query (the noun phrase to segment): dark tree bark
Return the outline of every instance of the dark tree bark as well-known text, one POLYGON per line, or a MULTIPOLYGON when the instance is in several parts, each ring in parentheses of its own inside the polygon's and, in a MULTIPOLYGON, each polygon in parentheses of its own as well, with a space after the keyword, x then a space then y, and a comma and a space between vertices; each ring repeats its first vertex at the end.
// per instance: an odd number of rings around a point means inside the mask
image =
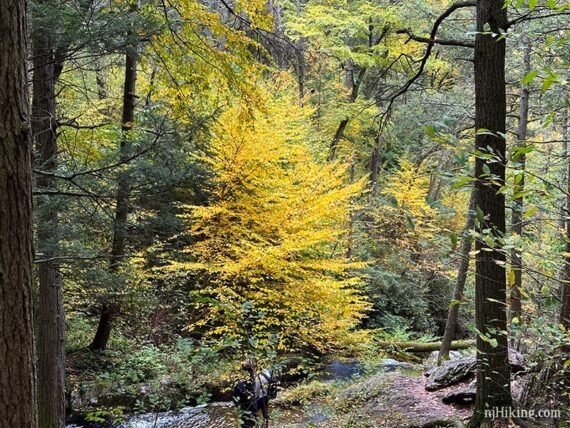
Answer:
MULTIPOLYGON (((345 79, 345 84, 349 93, 347 101, 352 105, 358 97, 359 88, 366 72, 366 68, 363 68, 355 75, 355 66, 352 60, 347 60, 344 66, 346 74, 345 79)), ((344 118, 339 124, 332 141, 330 150, 329 161, 335 160, 338 145, 344 134, 346 128, 349 122, 349 118, 344 118)))
POLYGON ((3 0, 0 6, 0 361, 2 365, 0 372, 0 428, 36 428, 37 422, 32 281, 33 249, 32 222, 32 170, 31 165, 32 147, 27 77, 26 2, 22 0, 3 0))
POLYGON ((476 150, 486 154, 491 151, 495 159, 477 156, 475 168, 476 205, 484 217, 478 222, 477 231, 483 235, 487 229, 496 243, 492 246, 480 238, 476 243, 476 294, 475 301, 476 323, 479 333, 477 337, 477 395, 474 414, 469 424, 470 428, 491 426, 491 422, 484 412, 493 408, 510 407, 512 403, 510 388, 510 368, 508 364, 508 341, 507 332, 505 255, 500 249, 505 230, 505 197, 497 191, 503 185, 505 177, 506 90, 505 77, 505 40, 499 40, 496 35, 507 29, 507 13, 501 0, 477 0, 477 32, 474 55, 476 107, 475 130, 488 130, 476 134, 476 150))
MULTIPOLYGON (((511 255, 511 266, 514 276, 510 297, 510 319, 520 319, 522 312, 522 306, 520 290, 522 286, 522 253, 520 248, 513 248, 511 255)), ((517 147, 525 149, 528 129, 529 99, 530 93, 529 85, 522 85, 519 103, 519 119, 517 133, 517 147)), ((522 236, 523 232, 523 226, 524 196, 521 195, 514 198, 513 202, 512 219, 512 235, 522 236)), ((513 189, 515 196, 524 192, 525 186, 525 181, 526 155, 522 153, 515 155, 514 161, 516 174, 513 189)), ((525 48, 524 65, 524 76, 531 72, 531 44, 528 42, 525 48)))
POLYGON ((469 232, 475 227, 475 209, 476 203, 474 190, 472 190, 470 198, 464 236, 460 252, 460 263, 453 296, 453 302, 449 309, 448 315, 439 353, 439 362, 449 359, 449 353, 457 325, 459 315, 460 303, 463 298, 470 260, 469 254, 472 247, 472 238, 469 232))
MULTIPOLYGON (((304 54, 306 42, 305 38, 301 38, 295 43, 296 57, 296 62, 295 66, 297 74, 298 85, 299 93, 299 97, 302 103, 303 102, 306 94, 305 87, 305 82, 306 78, 305 75, 306 63, 304 54)), ((302 13, 302 0, 296 0, 297 16, 300 17, 302 13)))
MULTIPOLYGON (((566 254, 564 260, 564 266, 562 279, 561 292, 562 307, 560 314, 560 323, 568 330, 570 330, 570 158, 566 158, 567 170, 566 177, 567 183, 565 213, 565 238, 566 242, 565 249, 566 254)), ((569 125, 569 112, 567 107, 564 113, 563 136, 566 146, 566 151, 568 151, 569 125)))
MULTIPOLYGON (((39 292, 37 309, 38 323, 38 423, 40 428, 63 428, 65 424, 65 324, 61 285, 61 277, 57 260, 59 242, 58 207, 55 197, 43 196, 36 200, 38 252, 45 261, 38 266, 39 292)), ((57 180, 51 175, 57 167, 57 153, 55 85, 57 78, 56 71, 61 70, 61 66, 57 66, 49 28, 37 28, 32 31, 33 57, 33 79, 32 130, 37 154, 36 168, 49 174, 39 174, 36 180, 37 188, 46 191, 57 191, 57 180)))
MULTIPOLYGON (((130 176, 128 170, 124 169, 119 172, 116 199, 116 204, 112 243, 111 256, 109 264, 109 273, 117 274, 125 255, 126 237, 130 195, 130 176)), ((120 160, 126 162, 129 156, 130 134, 134 125, 136 101, 136 88, 138 57, 138 47, 134 45, 127 49, 125 67, 122 120, 122 136, 120 146, 120 160)), ((101 351, 106 349, 110 336, 113 322, 118 310, 116 302, 110 301, 102 306, 98 327, 94 338, 89 348, 94 351, 101 351)))

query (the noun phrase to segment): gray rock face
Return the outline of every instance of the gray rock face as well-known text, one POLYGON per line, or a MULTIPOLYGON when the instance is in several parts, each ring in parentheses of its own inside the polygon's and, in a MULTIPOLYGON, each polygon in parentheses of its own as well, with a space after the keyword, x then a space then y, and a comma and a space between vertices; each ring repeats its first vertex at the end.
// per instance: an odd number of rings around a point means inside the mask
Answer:
MULTIPOLYGON (((477 382, 474 380, 467 386, 461 387, 449 393, 441 399, 444 404, 470 404, 475 402, 477 382)), ((515 374, 511 378, 511 389, 514 400, 520 400, 521 395, 524 387, 523 380, 515 374)))
POLYGON ((512 349, 509 349, 508 356, 509 360, 509 364, 513 373, 517 373, 525 370, 525 366, 524 359, 523 355, 517 351, 512 349))
POLYGON ((403 362, 398 361, 390 358, 383 359, 379 366, 382 370, 386 372, 390 372, 394 371, 398 369, 406 370, 410 370, 414 369, 414 365, 409 363, 403 362))
MULTIPOLYGON (((426 390, 433 391, 453 385, 475 374, 476 364, 476 356, 472 355, 464 358, 456 358, 446 361, 442 366, 429 368, 425 374, 428 378, 426 382, 426 390)), ((509 363, 514 374, 525 370, 524 359, 523 355, 515 350, 509 349, 509 363)), ((437 363, 437 355, 433 357, 437 363)))
MULTIPOLYGON (((439 351, 434 351, 430 353, 430 354, 425 363, 427 369, 424 375, 428 378, 438 367, 439 351)), ((462 354, 458 351, 451 350, 449 354, 449 360, 461 358, 462 354)))
POLYGON ((476 394, 476 381, 472 381, 468 386, 453 391, 446 395, 442 400, 444 404, 469 404, 475 402, 476 394))
POLYGON ((428 391, 435 391, 452 385, 471 376, 475 373, 476 363, 476 358, 473 354, 473 356, 446 361, 443 365, 434 370, 427 379, 425 389, 428 391))

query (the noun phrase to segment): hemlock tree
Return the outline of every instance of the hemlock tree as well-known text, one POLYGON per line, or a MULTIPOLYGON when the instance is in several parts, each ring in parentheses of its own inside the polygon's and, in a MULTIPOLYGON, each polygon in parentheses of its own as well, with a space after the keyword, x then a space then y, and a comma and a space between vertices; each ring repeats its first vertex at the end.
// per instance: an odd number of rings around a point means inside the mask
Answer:
POLYGON ((57 196, 57 181, 54 173, 57 167, 56 98, 55 85, 62 68, 61 61, 56 60, 53 31, 49 25, 42 25, 37 20, 31 31, 33 74, 32 129, 37 156, 35 160, 38 175, 36 181, 38 196, 36 200, 37 226, 37 235, 39 292, 37 301, 38 327, 38 422, 40 427, 52 428, 63 427, 65 423, 65 321, 61 287, 62 283, 58 259, 59 235, 59 202, 57 196))
MULTIPOLYGON (((562 276, 561 294, 562 300, 562 306, 560 314, 560 323, 568 330, 570 330, 570 158, 566 158, 567 168, 566 178, 567 182, 567 192, 566 196, 564 228, 566 244, 565 246, 564 265, 562 276)), ((570 107, 565 108, 563 122, 563 139, 566 145, 566 152, 568 151, 569 127, 569 114, 570 107)))
MULTIPOLYGON (((512 214, 512 234, 518 236, 522 236, 523 232, 523 225, 525 180, 526 156, 525 152, 528 129, 529 104, 530 90, 529 86, 523 83, 520 94, 519 103, 519 121, 517 131, 517 149, 512 159, 515 164, 516 171, 513 188, 514 196, 512 214)), ((512 261, 512 288, 510 298, 510 316, 511 320, 520 319, 522 312, 521 292, 522 284, 522 272, 523 268, 522 259, 522 251, 514 247, 511 253, 512 261)), ((527 41, 524 54, 524 75, 527 76, 531 71, 531 59, 532 45, 527 41)))
POLYGON ((511 406, 512 400, 510 389, 510 368, 508 364, 508 337, 507 333, 505 256, 501 249, 505 231, 505 197, 499 190, 505 179, 506 86, 505 79, 505 57, 506 43, 501 35, 507 28, 507 12, 501 0, 477 0, 477 32, 474 57, 475 73, 476 113, 475 119, 477 155, 475 169, 476 204, 478 215, 476 251, 476 295, 475 299, 476 325, 478 330, 477 345, 477 396, 474 414, 469 424, 470 428, 491 427, 492 421, 485 416, 485 410, 511 406))
MULTIPOLYGON (((138 45, 137 41, 126 47, 123 94, 123 106, 121 118, 121 127, 122 131, 119 150, 120 161, 127 164, 131 145, 130 141, 135 119, 137 70, 138 60, 138 45)), ((118 173, 115 215, 113 228, 111 255, 109 263, 109 272, 114 275, 118 275, 125 256, 130 195, 131 191, 130 178, 128 170, 123 169, 118 173)), ((107 302, 102 306, 97 331, 89 347, 92 351, 100 351, 105 350, 109 341, 113 322, 118 310, 114 302, 107 302)), ((131 12, 135 16, 139 5, 133 5, 131 12)), ((129 28, 128 38, 132 38, 133 30, 129 28)))
POLYGON ((32 269, 33 259, 32 230, 32 173, 31 164, 32 144, 30 128, 30 111, 27 80, 26 2, 22 0, 5 0, 0 5, 0 235, 0 357, 3 366, 0 372, 0 428, 35 428, 37 424, 35 372, 35 358, 33 324, 32 269))

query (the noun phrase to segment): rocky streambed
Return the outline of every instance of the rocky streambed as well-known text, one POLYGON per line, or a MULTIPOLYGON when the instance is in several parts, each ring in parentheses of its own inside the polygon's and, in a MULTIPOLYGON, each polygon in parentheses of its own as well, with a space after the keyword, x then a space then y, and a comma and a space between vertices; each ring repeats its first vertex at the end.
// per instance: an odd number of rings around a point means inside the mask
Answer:
MULTIPOLYGON (((453 354, 451 359, 438 368, 435 364, 438 355, 433 353, 423 365, 415 365, 390 359, 383 360, 376 368, 374 374, 366 374, 363 365, 356 361, 330 363, 312 382, 307 382, 283 390, 277 400, 273 401, 271 427, 290 428, 314 427, 331 428, 341 427, 360 428, 416 428, 463 427, 472 413, 475 394, 475 355, 453 354)), ((184 408, 177 412, 167 412, 134 416, 112 426, 120 428, 222 428, 239 427, 239 416, 231 402, 217 402, 204 405, 184 408)), ((513 372, 521 372, 524 368, 524 363, 520 354, 511 351, 510 362, 513 372)), ((515 397, 521 391, 519 375, 513 378, 513 390, 515 397)), ((67 428, 105 428, 111 425, 100 425, 78 424, 67 428)), ((543 423, 539 425, 530 424, 525 426, 555 426, 543 423)))

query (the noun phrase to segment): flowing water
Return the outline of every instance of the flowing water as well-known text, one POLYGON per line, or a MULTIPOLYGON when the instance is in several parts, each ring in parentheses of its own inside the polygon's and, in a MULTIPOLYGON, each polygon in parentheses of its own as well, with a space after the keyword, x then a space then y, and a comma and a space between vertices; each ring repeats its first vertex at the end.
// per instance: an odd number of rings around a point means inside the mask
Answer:
MULTIPOLYGON (((115 425, 114 428, 234 428, 239 426, 238 421, 239 417, 237 412, 231 402, 219 402, 193 407, 186 407, 176 412, 151 413, 140 415, 132 416, 122 423, 115 425)), ((80 425, 68 425, 67 428, 97 428, 106 428, 110 425, 90 424, 82 424, 80 425)))
MULTIPOLYGON (((176 412, 149 413, 130 417, 120 424, 116 424, 111 428, 234 428, 239 426, 239 415, 232 402, 215 402, 204 405, 184 408, 176 412)), ((316 379, 325 382, 330 382, 340 380, 347 380, 362 373, 362 366, 356 362, 332 362, 324 367, 316 379)), ((277 425, 273 424, 271 426, 289 427, 303 426, 303 422, 316 423, 321 422, 328 417, 317 411, 309 415, 299 410, 292 409, 285 411, 277 411, 276 418, 277 425)), ((87 423, 78 425, 67 425, 67 428, 110 428, 110 424, 92 424, 87 423)))

